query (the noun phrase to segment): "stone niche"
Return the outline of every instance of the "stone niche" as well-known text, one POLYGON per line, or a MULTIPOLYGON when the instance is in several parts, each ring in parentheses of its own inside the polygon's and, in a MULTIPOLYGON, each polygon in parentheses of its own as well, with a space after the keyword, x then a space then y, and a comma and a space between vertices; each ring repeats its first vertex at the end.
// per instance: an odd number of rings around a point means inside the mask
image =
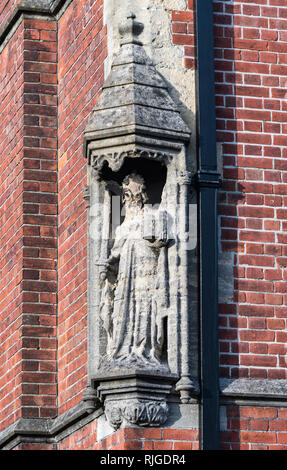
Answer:
POLYGON ((193 312, 189 286, 190 271, 189 218, 190 188, 192 176, 188 167, 187 148, 191 138, 190 131, 170 95, 165 81, 146 54, 139 37, 145 27, 131 13, 119 28, 121 39, 120 52, 113 62, 111 72, 104 85, 101 97, 92 113, 84 138, 84 150, 88 163, 88 183, 85 196, 88 202, 89 219, 88 312, 89 360, 89 391, 86 396, 87 401, 95 394, 103 407, 107 419, 116 430, 122 425, 163 426, 168 416, 168 401, 170 396, 177 396, 180 403, 188 403, 197 390, 196 379, 192 373, 192 344, 191 323, 193 312))

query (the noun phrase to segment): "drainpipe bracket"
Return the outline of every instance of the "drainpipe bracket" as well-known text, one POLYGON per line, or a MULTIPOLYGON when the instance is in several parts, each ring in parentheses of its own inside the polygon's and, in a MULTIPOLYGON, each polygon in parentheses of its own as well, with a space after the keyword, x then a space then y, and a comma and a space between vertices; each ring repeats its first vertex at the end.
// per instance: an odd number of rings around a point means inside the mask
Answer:
POLYGON ((199 187, 220 188, 222 183, 222 179, 220 174, 216 171, 210 170, 200 170, 196 173, 195 178, 195 185, 199 187))

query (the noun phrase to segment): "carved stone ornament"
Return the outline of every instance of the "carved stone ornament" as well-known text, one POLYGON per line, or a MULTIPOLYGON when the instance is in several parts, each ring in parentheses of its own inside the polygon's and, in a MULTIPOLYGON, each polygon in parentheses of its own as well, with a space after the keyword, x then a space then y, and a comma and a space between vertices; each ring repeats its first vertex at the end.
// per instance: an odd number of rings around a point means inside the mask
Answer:
POLYGON ((134 399, 118 402, 108 401, 106 402, 105 411, 110 424, 116 429, 120 427, 125 422, 129 424, 141 426, 149 426, 156 427, 161 426, 166 422, 168 415, 168 407, 165 402, 155 401, 146 401, 134 399))
POLYGON ((148 58, 138 37, 143 28, 132 13, 120 27, 122 37, 120 54, 114 61, 110 75, 107 79, 101 96, 93 112, 85 133, 84 150, 88 160, 88 174, 89 248, 89 290, 88 294, 89 334, 89 385, 96 390, 109 422, 116 428, 127 423, 142 426, 161 426, 168 417, 168 395, 179 392, 182 402, 188 402, 196 389, 196 383, 192 377, 191 356, 190 320, 192 313, 189 301, 188 244, 188 223, 190 171, 187 165, 186 151, 190 138, 190 132, 169 94, 167 85, 148 58))
POLYGON ((108 162, 110 168, 115 172, 120 170, 126 158, 142 158, 149 159, 161 162, 170 162, 172 158, 172 155, 163 152, 146 150, 136 148, 131 150, 127 151, 108 153, 101 153, 93 152, 91 158, 91 165, 96 171, 100 171, 102 169, 105 162, 108 162))

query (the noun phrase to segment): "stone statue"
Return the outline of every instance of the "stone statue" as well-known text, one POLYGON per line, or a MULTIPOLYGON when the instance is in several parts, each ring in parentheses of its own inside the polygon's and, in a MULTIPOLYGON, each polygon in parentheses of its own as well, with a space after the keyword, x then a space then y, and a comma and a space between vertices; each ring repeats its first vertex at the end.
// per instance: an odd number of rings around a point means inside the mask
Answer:
POLYGON ((149 218, 146 204, 148 200, 144 179, 134 172, 125 177, 122 186, 122 194, 125 211, 125 219, 116 231, 114 244, 109 257, 103 266, 102 273, 103 287, 100 308, 100 314, 107 336, 107 345, 106 354, 99 369, 113 369, 134 367, 144 369, 161 369, 165 367, 161 360, 161 351, 163 343, 163 314, 168 303, 167 257, 166 253, 168 241, 167 217, 164 212, 157 211, 157 219, 153 219, 149 226, 151 231, 147 234, 146 225, 149 218))
MULTIPOLYGON (((88 321, 89 358, 88 365, 88 379, 102 405, 107 419, 116 429, 127 423, 142 426, 162 426, 167 419, 169 394, 178 392, 180 402, 186 404, 198 391, 193 376, 197 378, 198 368, 196 295, 193 289, 193 281, 188 244, 191 191, 191 134, 169 92, 170 87, 148 57, 139 37, 144 27, 131 13, 119 30, 121 37, 119 54, 115 58, 99 99, 94 109, 85 132, 84 147, 88 162, 89 208, 88 321), (121 194, 126 217, 118 226, 113 240, 111 236, 114 228, 112 197, 121 194), (151 200, 160 203, 158 211, 149 207, 147 194, 151 200), (123 174, 127 175, 121 186, 117 185, 123 174), (142 176, 134 172, 135 168, 144 170, 142 176), (130 174, 125 171, 132 167, 130 174)), ((93 396, 88 390, 87 401, 91 403, 93 396)))

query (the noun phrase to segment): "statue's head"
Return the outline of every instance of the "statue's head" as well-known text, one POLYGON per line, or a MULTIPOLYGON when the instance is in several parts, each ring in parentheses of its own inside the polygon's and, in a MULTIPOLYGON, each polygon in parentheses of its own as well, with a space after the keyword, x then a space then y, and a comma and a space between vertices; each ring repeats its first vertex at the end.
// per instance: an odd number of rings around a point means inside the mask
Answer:
POLYGON ((124 178, 122 188, 123 186, 123 201, 126 207, 137 207, 142 208, 147 201, 148 201, 148 197, 146 192, 146 188, 144 179, 139 175, 135 173, 132 173, 124 178))

